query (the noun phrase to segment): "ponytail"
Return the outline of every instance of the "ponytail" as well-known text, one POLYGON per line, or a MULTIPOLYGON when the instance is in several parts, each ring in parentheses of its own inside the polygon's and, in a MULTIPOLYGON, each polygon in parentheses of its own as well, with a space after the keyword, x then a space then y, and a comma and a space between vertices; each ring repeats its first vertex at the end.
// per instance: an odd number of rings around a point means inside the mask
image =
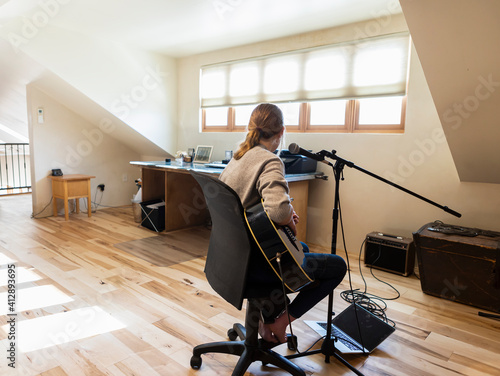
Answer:
POLYGON ((239 160, 249 150, 258 145, 262 139, 268 139, 279 133, 283 127, 283 115, 281 110, 277 106, 268 103, 264 103, 257 106, 252 112, 248 126, 248 132, 244 141, 240 144, 239 148, 234 155, 235 160, 239 160))
POLYGON ((234 155, 234 159, 238 160, 249 150, 256 146, 260 143, 260 137, 261 139, 260 132, 256 129, 253 130, 248 132, 246 136, 246 138, 244 142, 240 144, 239 148, 234 155))

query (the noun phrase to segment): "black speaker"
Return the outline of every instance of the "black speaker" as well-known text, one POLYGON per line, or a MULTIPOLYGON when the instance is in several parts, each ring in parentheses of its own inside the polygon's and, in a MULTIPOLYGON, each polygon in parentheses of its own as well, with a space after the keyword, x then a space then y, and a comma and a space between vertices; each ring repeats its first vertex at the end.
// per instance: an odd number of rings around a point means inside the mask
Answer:
POLYGON ((380 232, 373 232, 366 235, 364 259, 365 265, 371 267, 406 276, 410 275, 413 272, 415 259, 415 250, 412 238, 407 238, 399 236, 384 234, 380 232))

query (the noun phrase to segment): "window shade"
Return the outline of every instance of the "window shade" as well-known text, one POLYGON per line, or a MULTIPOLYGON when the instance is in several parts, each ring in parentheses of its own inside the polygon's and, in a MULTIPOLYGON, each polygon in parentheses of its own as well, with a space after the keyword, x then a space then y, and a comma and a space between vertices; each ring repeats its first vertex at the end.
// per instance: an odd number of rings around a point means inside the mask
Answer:
POLYGON ((409 33, 399 33, 386 36, 359 40, 352 42, 261 57, 206 66, 201 68, 200 90, 202 107, 228 106, 272 102, 306 101, 330 99, 371 97, 375 96, 406 95, 409 47, 409 33))

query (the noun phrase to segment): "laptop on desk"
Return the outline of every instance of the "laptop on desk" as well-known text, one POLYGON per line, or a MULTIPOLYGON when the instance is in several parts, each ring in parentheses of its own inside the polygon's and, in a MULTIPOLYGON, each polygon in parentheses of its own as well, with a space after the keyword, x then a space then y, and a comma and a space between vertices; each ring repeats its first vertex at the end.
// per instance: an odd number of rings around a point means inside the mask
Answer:
MULTIPOLYGON (((338 340, 335 343, 335 348, 343 353, 370 353, 391 334, 395 331, 394 327, 383 321, 362 307, 353 303, 332 319, 332 336, 338 340)), ((325 336, 327 332, 327 322, 303 321, 320 335, 325 336)))

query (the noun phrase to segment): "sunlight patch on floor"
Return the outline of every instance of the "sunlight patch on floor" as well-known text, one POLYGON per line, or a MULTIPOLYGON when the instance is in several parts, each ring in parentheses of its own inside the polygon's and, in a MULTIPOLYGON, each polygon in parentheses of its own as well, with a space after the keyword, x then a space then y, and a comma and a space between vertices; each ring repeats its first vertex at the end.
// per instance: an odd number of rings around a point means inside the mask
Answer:
MULTIPOLYGON (((21 321, 17 323, 18 341, 18 348, 21 352, 25 353, 67 343, 100 334, 116 330, 123 329, 125 325, 107 313, 97 306, 92 306, 62 313, 21 321)), ((6 333, 10 330, 8 325, 4 325, 1 329, 6 333)))
MULTIPOLYGON (((73 301, 73 299, 69 297, 54 286, 50 285, 40 286, 18 289, 16 292, 16 312, 22 312, 28 310, 37 309, 57 305, 59 305, 73 301)), ((6 303, 4 306, 0 305, 0 315, 6 315, 9 311, 9 307, 6 303)), ((5 302, 7 301, 7 292, 0 293, 0 301, 5 302)))
POLYGON ((2 253, 0 253, 0 267, 4 266, 5 265, 13 264, 18 261, 14 260, 13 260, 7 256, 2 253))
MULTIPOLYGON (((24 267, 16 267, 16 284, 18 285, 24 283, 37 281, 43 278, 40 276, 31 269, 28 269, 24 267)), ((7 274, 7 269, 0 269, 0 287, 6 286, 8 281, 7 274)), ((5 264, 8 265, 10 264, 5 264)))

